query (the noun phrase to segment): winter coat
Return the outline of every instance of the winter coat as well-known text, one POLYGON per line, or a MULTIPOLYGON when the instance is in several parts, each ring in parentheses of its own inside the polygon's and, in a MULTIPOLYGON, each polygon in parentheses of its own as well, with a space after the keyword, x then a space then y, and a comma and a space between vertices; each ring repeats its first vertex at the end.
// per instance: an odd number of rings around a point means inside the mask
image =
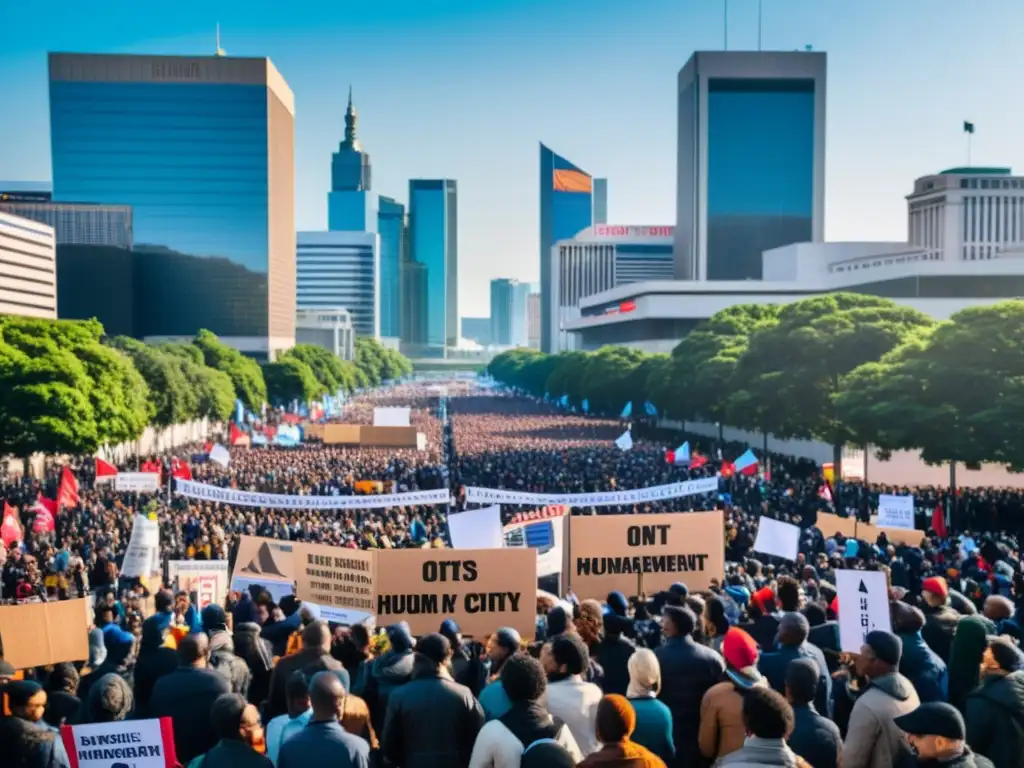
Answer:
POLYGON ((217 697, 224 693, 230 693, 230 686, 223 676, 210 669, 203 668, 179 667, 173 672, 160 678, 157 682, 150 701, 148 716, 153 718, 168 717, 172 719, 177 759, 183 765, 212 748, 218 741, 211 718, 212 706, 217 697))
POLYGON ((563 723, 554 718, 539 705, 522 705, 511 717, 515 722, 521 722, 527 718, 519 709, 533 713, 536 721, 531 728, 515 728, 519 735, 501 720, 491 720, 481 729, 473 747, 469 768, 519 768, 524 750, 533 743, 541 739, 550 738, 568 751, 577 764, 583 757, 569 728, 563 723))
POLYGON ((604 672, 604 676, 601 686, 604 693, 626 695, 629 682, 628 661, 636 650, 635 644, 630 640, 621 636, 603 638, 596 647, 596 659, 604 672))
POLYGON ((758 669, 768 680, 770 686, 780 694, 785 694, 785 680, 788 667, 791 661, 798 659, 809 659, 815 662, 819 670, 819 681, 814 703, 819 712, 829 712, 828 706, 831 696, 832 681, 824 655, 821 649, 805 641, 797 646, 782 646, 776 651, 762 654, 758 662, 758 669))
POLYGON ((245 661, 234 653, 234 645, 231 633, 223 630, 210 632, 210 667, 224 676, 228 682, 232 692, 247 697, 252 677, 251 673, 245 661))
POLYGON ((914 686, 922 703, 933 702, 946 702, 948 698, 948 688, 949 684, 947 665, 925 642, 920 632, 899 633, 903 649, 898 671, 907 678, 914 686))
POLYGON ((786 740, 791 750, 816 768, 836 768, 843 749, 843 742, 837 725, 816 711, 813 705, 794 705, 794 728, 786 740))
POLYGON ((1024 671, 1018 671, 1005 676, 985 676, 980 687, 967 696, 965 723, 967 727, 967 741, 976 753, 990 759, 996 768, 1010 768, 1021 764, 1024 753, 1024 671))
POLYGON ((371 720, 375 731, 380 735, 383 731, 389 697, 397 689, 411 680, 414 666, 414 653, 410 650, 401 652, 389 651, 372 662, 368 669, 366 664, 362 665, 365 672, 362 683, 354 689, 366 702, 370 710, 371 720))
POLYGON ((767 739, 755 737, 748 737, 741 748, 725 757, 715 767, 728 768, 762 768, 766 766, 779 766, 785 768, 803 768, 808 765, 792 751, 783 739, 767 739))
POLYGON ((844 768, 891 768, 904 740, 903 732, 893 723, 894 718, 914 710, 920 703, 917 694, 909 680, 896 672, 872 681, 857 699, 850 717, 843 753, 844 768))
POLYGON ((948 665, 949 661, 954 634, 961 615, 947 604, 936 609, 926 605, 922 608, 925 618, 925 625, 922 631, 922 637, 931 649, 948 665))
POLYGON ((746 729, 742 717, 743 695, 734 683, 728 679, 716 684, 705 693, 701 705, 700 714, 699 741, 700 751, 705 758, 714 759, 722 757, 738 750, 743 746, 746 736, 746 729))
POLYGON ((343 665, 331 656, 329 652, 319 648, 305 648, 296 654, 279 659, 271 673, 268 699, 265 715, 268 719, 288 712, 286 689, 289 678, 296 672, 317 671, 344 671, 343 665))
POLYGON ((241 622, 234 625, 233 641, 236 655, 245 661, 251 674, 247 700, 258 707, 269 696, 271 672, 274 665, 270 644, 261 638, 259 625, 254 622, 241 622))
POLYGON ((673 722, 673 739, 677 750, 676 764, 685 766, 699 764, 700 754, 698 743, 699 720, 702 699, 707 691, 722 679, 726 667, 721 656, 710 649, 696 644, 690 637, 677 637, 668 638, 663 645, 655 650, 662 676, 662 686, 658 697, 671 709, 673 722))

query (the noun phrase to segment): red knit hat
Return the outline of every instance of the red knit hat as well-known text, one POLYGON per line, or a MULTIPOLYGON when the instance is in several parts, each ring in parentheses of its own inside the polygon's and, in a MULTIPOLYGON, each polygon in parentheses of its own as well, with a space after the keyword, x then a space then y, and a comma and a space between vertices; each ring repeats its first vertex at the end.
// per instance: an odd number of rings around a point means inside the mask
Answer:
POLYGON ((740 670, 755 666, 758 658, 758 651, 757 644, 753 638, 743 630, 736 627, 730 627, 725 634, 722 644, 722 655, 730 666, 735 669, 740 670))
POLYGON ((762 612, 766 612, 766 601, 774 601, 775 595, 771 587, 766 586, 754 593, 752 599, 758 606, 762 612))
POLYGON ((944 577, 930 577, 922 581, 922 587, 923 591, 930 592, 946 599, 949 595, 948 585, 944 577))

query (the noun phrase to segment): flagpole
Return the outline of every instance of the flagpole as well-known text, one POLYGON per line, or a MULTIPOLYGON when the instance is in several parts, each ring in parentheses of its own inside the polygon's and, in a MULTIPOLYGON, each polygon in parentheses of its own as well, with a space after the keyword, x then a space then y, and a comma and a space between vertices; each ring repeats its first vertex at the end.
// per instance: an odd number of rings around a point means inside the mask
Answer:
POLYGON ((973 131, 969 131, 971 132, 967 132, 967 166, 970 167, 972 159, 972 143, 973 131))
POLYGON ((728 0, 724 0, 723 24, 724 34, 724 50, 728 51, 728 0))
POLYGON ((762 32, 763 10, 763 0, 758 0, 758 41, 757 50, 762 51, 762 32))

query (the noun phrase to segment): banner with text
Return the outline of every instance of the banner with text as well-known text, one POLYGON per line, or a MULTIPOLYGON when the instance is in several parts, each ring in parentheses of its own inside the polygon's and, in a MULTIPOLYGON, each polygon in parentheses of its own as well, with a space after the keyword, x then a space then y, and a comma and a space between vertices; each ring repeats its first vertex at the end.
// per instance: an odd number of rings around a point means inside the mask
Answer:
POLYGON ((717 492, 719 487, 718 477, 712 477, 646 488, 589 493, 571 494, 552 494, 521 492, 512 490, 465 487, 466 502, 471 503, 543 506, 548 505, 565 505, 570 507, 609 506, 628 505, 717 492))
POLYGON ((376 554, 376 603, 377 623, 385 627, 401 621, 407 621, 414 635, 436 632, 444 618, 454 618, 464 635, 481 640, 503 626, 514 627, 525 638, 533 638, 536 629, 537 559, 532 549, 509 548, 480 550, 429 549, 379 550, 376 554))
POLYGON ((318 544, 295 542, 294 547, 294 560, 296 568, 296 595, 301 601, 314 603, 319 606, 322 618, 339 623, 352 625, 366 622, 374 616, 375 604, 375 552, 318 544))
POLYGON ((723 581, 725 543, 723 513, 719 510, 710 512, 583 516, 570 518, 570 571, 567 579, 572 590, 582 599, 606 599, 609 592, 620 591, 627 595, 649 594, 668 589, 674 582, 684 582, 691 591, 708 590, 712 579, 723 581))
POLYGON ((175 748, 172 721, 170 717, 155 719, 121 721, 79 725, 61 725, 61 738, 73 768, 110 768, 122 765, 134 768, 175 768, 178 764, 175 748))
POLYGON ((132 492, 149 493, 156 492, 160 486, 160 474, 155 472, 119 472, 114 478, 114 485, 115 491, 122 492, 132 492))
POLYGON ((176 480, 174 493, 189 498, 240 506, 306 510, 361 509, 373 509, 415 505, 434 505, 450 503, 450 492, 446 489, 366 496, 291 495, 283 494, 270 494, 225 488, 192 481, 176 480))

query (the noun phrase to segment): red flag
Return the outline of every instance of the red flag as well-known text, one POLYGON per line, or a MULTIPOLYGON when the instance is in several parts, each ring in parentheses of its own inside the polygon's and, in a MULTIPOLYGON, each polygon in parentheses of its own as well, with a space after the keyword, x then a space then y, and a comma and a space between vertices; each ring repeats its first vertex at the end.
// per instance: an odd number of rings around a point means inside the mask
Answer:
POLYGON ((236 445, 242 438, 245 434, 233 423, 231 423, 229 429, 229 445, 236 445))
POLYGON ((675 451, 671 450, 666 450, 666 462, 670 465, 675 465, 675 451))
POLYGON ((23 535, 18 513, 16 509, 5 500, 4 505, 4 512, 2 524, 0 524, 0 538, 5 546, 9 548, 22 539, 23 535))
POLYGON ((97 479, 116 476, 118 473, 118 469, 113 465, 99 458, 95 458, 95 475, 97 479))
POLYGON ((730 477, 734 475, 735 471, 734 467, 732 463, 727 461, 723 461, 721 465, 720 472, 721 477, 730 477))
POLYGON ((192 480, 193 478, 190 467, 185 461, 174 458, 171 461, 171 473, 173 478, 183 480, 192 480))
POLYGON ((55 530, 55 519, 57 512, 58 502, 45 497, 40 493, 37 498, 36 502, 32 508, 36 515, 33 525, 33 531, 39 533, 45 533, 55 530))
POLYGON ((77 479, 66 465, 63 469, 57 497, 57 503, 59 507, 76 507, 79 503, 79 484, 77 479))
POLYGON ((938 504, 933 511, 932 516, 932 524, 931 526, 938 536, 944 538, 947 536, 947 531, 944 510, 942 504, 938 504))
POLYGON ((690 469, 698 469, 706 465, 708 460, 708 458, 696 452, 693 452, 691 458, 690 465, 690 469))

